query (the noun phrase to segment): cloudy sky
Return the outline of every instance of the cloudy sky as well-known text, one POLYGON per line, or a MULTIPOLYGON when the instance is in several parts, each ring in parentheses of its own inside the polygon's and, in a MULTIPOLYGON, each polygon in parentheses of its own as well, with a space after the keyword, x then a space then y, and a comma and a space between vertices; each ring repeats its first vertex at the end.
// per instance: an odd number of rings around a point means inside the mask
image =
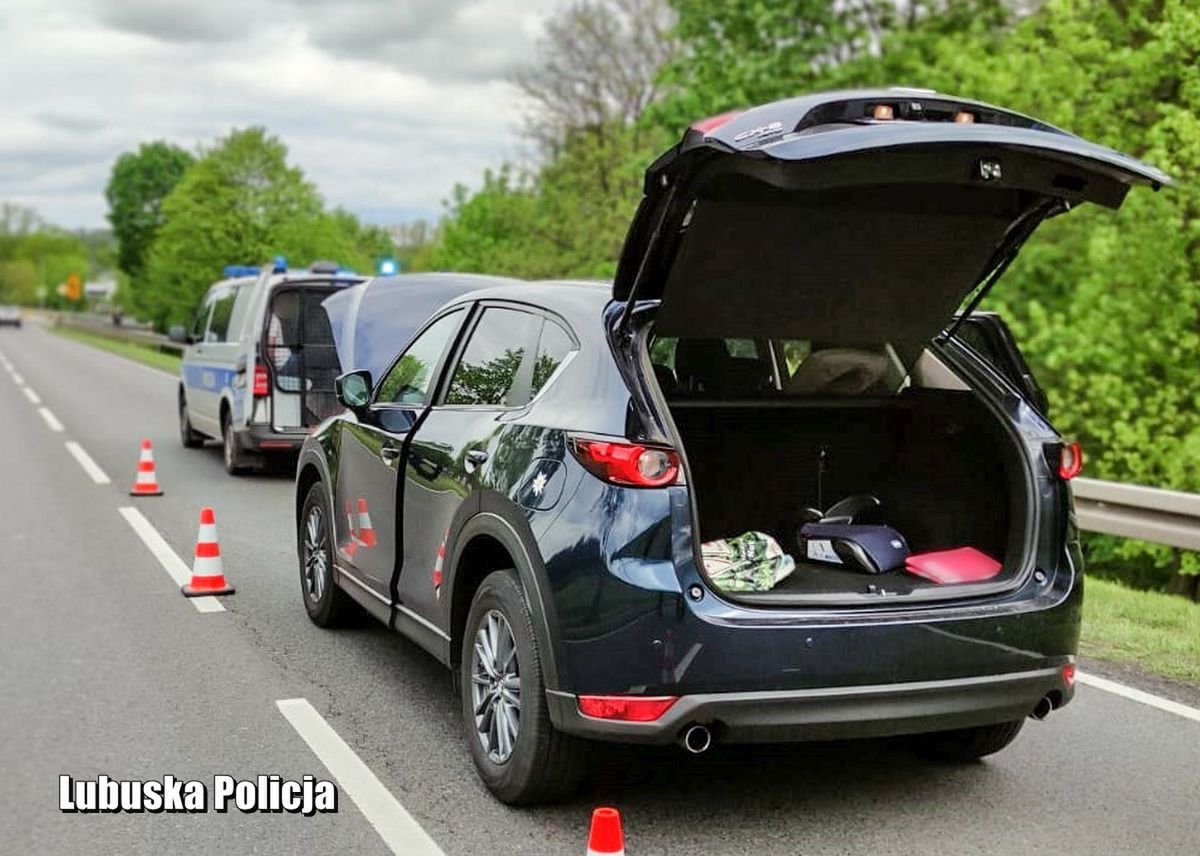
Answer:
POLYGON ((476 182, 483 168, 524 151, 516 133, 521 105, 505 77, 512 65, 530 57, 544 18, 568 0, 0 0, 0 199, 34 206, 46 219, 67 227, 105 225, 103 191, 114 157, 143 141, 162 138, 192 149, 238 127, 263 124, 288 144, 292 161, 302 167, 330 203, 346 207, 370 222, 387 224, 436 215, 454 182, 476 182))

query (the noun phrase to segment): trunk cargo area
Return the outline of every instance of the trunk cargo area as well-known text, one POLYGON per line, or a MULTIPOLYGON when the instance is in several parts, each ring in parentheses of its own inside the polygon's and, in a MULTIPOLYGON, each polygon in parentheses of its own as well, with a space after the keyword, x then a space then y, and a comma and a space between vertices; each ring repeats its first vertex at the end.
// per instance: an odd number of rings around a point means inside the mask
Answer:
POLYGON ((342 372, 330 322, 320 305, 335 289, 307 286, 278 288, 273 294, 263 344, 263 354, 271 369, 272 427, 278 432, 303 432, 342 409, 335 396, 334 381, 342 372))
POLYGON ((689 461, 691 485, 699 517, 699 541, 710 541, 754 530, 769 534, 796 560, 796 570, 769 592, 735 595, 739 599, 768 602, 835 595, 909 594, 936 588, 941 596, 963 585, 939 585, 899 569, 877 575, 807 560, 796 539, 807 507, 826 508, 844 497, 863 493, 877 496, 882 506, 855 522, 888 524, 905 537, 913 554, 970 546, 1004 563, 1004 568, 989 584, 1012 581, 1021 555, 1021 477, 1014 470, 1012 444, 995 418, 971 392, 911 388, 895 396, 864 398, 812 398, 755 402, 671 400, 669 406, 689 461))

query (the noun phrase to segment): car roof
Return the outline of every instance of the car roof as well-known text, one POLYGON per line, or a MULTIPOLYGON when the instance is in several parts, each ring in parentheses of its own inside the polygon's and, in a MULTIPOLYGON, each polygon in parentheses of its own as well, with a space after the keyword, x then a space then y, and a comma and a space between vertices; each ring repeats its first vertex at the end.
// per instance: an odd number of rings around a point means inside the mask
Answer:
POLYGON ((589 313, 598 319, 597 309, 601 308, 611 300, 611 283, 607 281, 571 280, 564 279, 537 281, 509 280, 498 285, 466 293, 450 301, 446 305, 488 300, 496 300, 527 304, 553 311, 572 319, 576 318, 582 313, 589 313))

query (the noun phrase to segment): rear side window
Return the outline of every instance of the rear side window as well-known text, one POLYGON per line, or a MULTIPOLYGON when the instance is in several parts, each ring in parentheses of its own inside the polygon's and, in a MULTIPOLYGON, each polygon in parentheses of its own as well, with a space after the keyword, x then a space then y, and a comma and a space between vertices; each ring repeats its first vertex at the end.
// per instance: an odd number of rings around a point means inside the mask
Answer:
POLYGON ((542 325, 542 317, 527 312, 495 307, 486 309, 475 327, 451 380, 445 401, 446 405, 475 405, 505 407, 522 406, 531 398, 531 371, 522 371, 527 353, 532 351, 542 325))
POLYGON ((192 329, 192 337, 194 341, 202 341, 204 338, 215 297, 214 295, 209 295, 198 310, 192 329))
POLYGON ((379 385, 375 402, 416 405, 423 405, 428 403, 435 379, 435 371, 448 344, 458 328, 463 312, 458 310, 441 317, 427 328, 410 346, 392 367, 379 385))
POLYGON ((250 284, 237 287, 235 299, 228 324, 227 338, 240 340, 247 315, 255 289, 250 284))
POLYGON ((212 343, 220 343, 226 341, 237 293, 237 289, 229 289, 218 294, 213 305, 212 315, 205 341, 212 343))
POLYGON ((575 344, 567 332, 556 322, 546 319, 543 326, 533 370, 531 396, 536 396, 541 389, 561 364, 568 354, 575 349, 575 344))

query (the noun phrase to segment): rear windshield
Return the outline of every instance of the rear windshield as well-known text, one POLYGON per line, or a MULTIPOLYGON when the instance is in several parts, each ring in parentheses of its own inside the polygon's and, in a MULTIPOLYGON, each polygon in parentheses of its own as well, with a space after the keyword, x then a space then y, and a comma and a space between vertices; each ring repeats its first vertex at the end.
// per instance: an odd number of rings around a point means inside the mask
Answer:
POLYGON ((658 383, 668 398, 710 398, 727 399, 805 396, 866 396, 895 394, 903 385, 905 372, 894 352, 886 343, 876 347, 845 347, 830 343, 799 339, 692 338, 658 337, 651 343, 651 360, 658 383))

